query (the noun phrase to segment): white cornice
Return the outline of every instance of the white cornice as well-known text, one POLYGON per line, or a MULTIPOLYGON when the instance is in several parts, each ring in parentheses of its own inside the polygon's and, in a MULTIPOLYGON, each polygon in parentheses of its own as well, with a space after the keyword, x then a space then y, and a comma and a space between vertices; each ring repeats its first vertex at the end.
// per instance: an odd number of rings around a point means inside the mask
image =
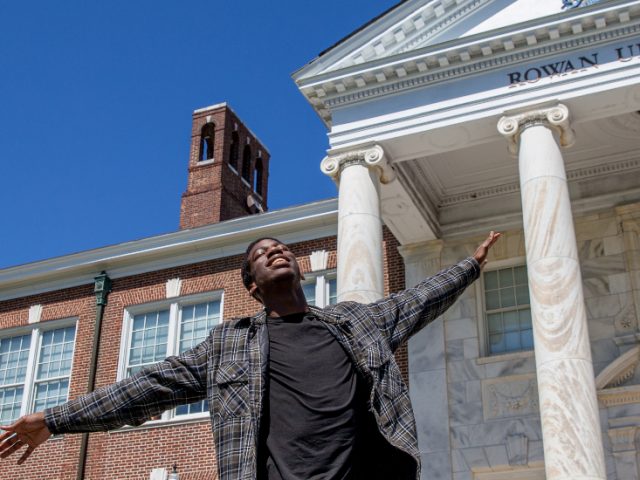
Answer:
POLYGON ((12 267, 0 270, 0 300, 22 297, 48 291, 91 283, 94 276, 105 270, 112 279, 219 258, 241 254, 251 240, 262 235, 276 236, 283 241, 291 243, 333 235, 337 233, 337 198, 301 205, 197 228, 156 236, 38 262, 12 267))
POLYGON ((423 48, 372 60, 339 69, 305 77, 303 70, 297 75, 296 81, 301 91, 327 124, 331 124, 331 108, 405 90, 484 72, 514 64, 583 48, 608 43, 640 33, 640 2, 635 0, 606 2, 583 9, 570 10, 563 13, 423 48))

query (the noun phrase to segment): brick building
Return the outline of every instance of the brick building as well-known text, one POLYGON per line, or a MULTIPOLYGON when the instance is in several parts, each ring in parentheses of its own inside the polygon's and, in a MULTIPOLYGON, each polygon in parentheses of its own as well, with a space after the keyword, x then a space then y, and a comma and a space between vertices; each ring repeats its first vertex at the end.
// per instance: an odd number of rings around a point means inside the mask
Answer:
MULTIPOLYGON (((27 412, 39 410, 87 392, 94 360, 96 364, 95 386, 111 384, 143 366, 183 350, 200 341, 218 321, 255 313, 261 306, 249 296, 241 282, 240 267, 245 246, 259 235, 275 236, 288 243, 299 258, 306 277, 304 288, 309 300, 318 305, 335 302, 337 207, 335 199, 267 213, 269 152, 225 103, 194 111, 187 191, 182 195, 180 231, 164 235, 2 270, 0 284, 0 414, 3 425, 27 412), (101 318, 95 291, 104 280, 100 272, 105 272, 111 282, 101 318), (96 334, 99 339, 98 355, 91 360, 96 334)), ((25 465, 18 467, 12 462, 0 462, 0 477, 26 479, 76 479, 81 464, 87 479, 137 479, 160 478, 176 462, 181 479, 215 479, 216 464, 207 405, 201 402, 163 414, 140 427, 126 427, 115 432, 90 434, 84 455, 82 434, 56 437, 37 450, 25 465)), ((405 278, 393 236, 387 231, 385 235, 385 250, 391 265, 385 278, 386 291, 401 290, 405 278)), ((406 368, 406 352, 398 356, 406 368)))

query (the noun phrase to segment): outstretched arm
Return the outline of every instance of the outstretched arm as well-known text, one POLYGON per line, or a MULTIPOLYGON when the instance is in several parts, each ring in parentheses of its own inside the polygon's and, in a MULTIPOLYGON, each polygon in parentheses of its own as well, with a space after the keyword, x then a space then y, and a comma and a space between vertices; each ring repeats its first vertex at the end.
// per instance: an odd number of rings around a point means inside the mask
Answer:
POLYGON ((102 387, 91 393, 44 411, 24 416, 11 425, 1 427, 5 432, 0 437, 0 457, 5 458, 27 447, 18 460, 18 464, 23 463, 39 445, 46 441, 52 434, 111 430, 126 425, 139 425, 153 416, 178 405, 191 403, 206 398, 206 375, 210 337, 200 344, 176 357, 170 357, 162 362, 149 366, 132 376, 112 385, 102 387))
POLYGON ((0 457, 4 458, 26 446, 26 449, 18 460, 18 465, 22 464, 40 444, 44 443, 51 435, 45 421, 43 412, 40 412, 24 416, 9 426, 1 426, 0 428, 6 432, 0 436, 0 457))
POLYGON ((412 335, 446 311, 462 293, 480 274, 480 270, 486 263, 489 250, 502 235, 492 231, 484 241, 477 248, 474 255, 420 282, 417 286, 389 296, 368 306, 371 317, 377 325, 393 351, 401 345, 412 335))

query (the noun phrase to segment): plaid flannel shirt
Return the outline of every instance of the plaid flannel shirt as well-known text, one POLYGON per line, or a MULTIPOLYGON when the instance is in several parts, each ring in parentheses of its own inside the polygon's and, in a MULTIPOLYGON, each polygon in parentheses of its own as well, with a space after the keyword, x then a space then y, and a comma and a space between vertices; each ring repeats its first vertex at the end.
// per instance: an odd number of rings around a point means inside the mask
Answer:
MULTIPOLYGON (((264 310, 255 316, 225 322, 213 329, 207 339, 192 349, 145 369, 126 379, 45 411, 45 420, 52 433, 103 431, 130 425, 139 425, 148 419, 178 405, 208 399, 220 480, 254 480, 256 476, 258 433, 262 411, 268 350, 268 338, 265 324, 266 314, 264 310)), ((369 407, 374 415, 380 432, 389 443, 415 460, 416 478, 419 478, 420 463, 415 423, 408 392, 393 354, 410 336, 444 312, 480 274, 479 264, 470 257, 411 288, 368 305, 345 301, 322 309, 311 307, 313 313, 331 332, 346 351, 359 374, 366 378, 371 387, 369 407)))

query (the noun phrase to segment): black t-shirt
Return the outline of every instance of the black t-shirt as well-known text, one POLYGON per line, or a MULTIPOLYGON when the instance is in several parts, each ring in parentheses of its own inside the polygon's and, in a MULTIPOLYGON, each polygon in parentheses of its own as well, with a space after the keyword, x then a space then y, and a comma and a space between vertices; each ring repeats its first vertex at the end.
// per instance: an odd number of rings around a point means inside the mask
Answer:
POLYGON ((258 480, 351 480, 359 478, 366 449, 366 390, 361 383, 347 354, 327 328, 319 322, 312 313, 292 315, 280 318, 268 318, 267 323, 269 338, 269 364, 268 391, 260 434, 258 480))

